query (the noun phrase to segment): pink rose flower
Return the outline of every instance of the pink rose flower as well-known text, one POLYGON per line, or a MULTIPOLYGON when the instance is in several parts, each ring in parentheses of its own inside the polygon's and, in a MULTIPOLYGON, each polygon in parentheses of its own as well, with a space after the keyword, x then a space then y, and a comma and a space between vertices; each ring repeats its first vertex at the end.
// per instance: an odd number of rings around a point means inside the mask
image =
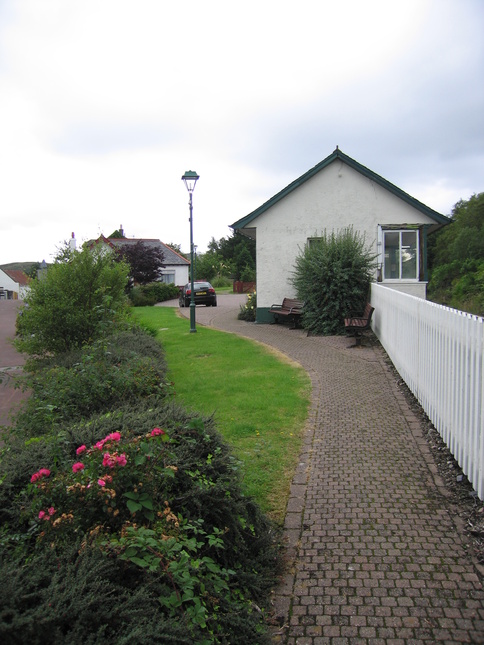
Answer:
POLYGON ((74 464, 73 463, 72 470, 75 473, 80 471, 84 469, 85 467, 83 463, 82 462, 78 462, 74 464))
POLYGON ((106 481, 103 479, 98 479, 97 484, 98 482, 98 485, 102 487, 106 486, 106 481))
POLYGON ((106 436, 105 441, 113 440, 119 442, 121 439, 121 434, 118 432, 114 432, 106 436))
POLYGON ((50 475, 51 471, 47 469, 43 468, 40 469, 40 470, 35 473, 31 476, 31 483, 33 483, 42 477, 47 477, 50 475))
POLYGON ((104 455, 103 462, 103 466, 105 467, 114 468, 116 464, 116 457, 111 455, 107 451, 104 455))
POLYGON ((76 453, 78 455, 80 455, 81 454, 87 450, 87 447, 85 445, 81 445, 81 446, 77 448, 76 453))
POLYGON ((116 458, 116 461, 118 466, 126 466, 127 462, 126 456, 124 453, 116 458))
POLYGON ((154 428, 151 433, 151 436, 154 436, 166 434, 165 431, 159 428, 154 428))
POLYGON ((42 518, 46 515, 45 511, 41 510, 38 515, 39 520, 40 519, 44 519, 42 518))
POLYGON ((56 510, 55 511, 54 507, 50 507, 48 510, 49 515, 51 516, 55 514, 56 510))
POLYGON ((103 446, 104 446, 105 440, 100 440, 102 441, 98 441, 94 446, 94 448, 99 449, 97 450, 102 450, 103 446))

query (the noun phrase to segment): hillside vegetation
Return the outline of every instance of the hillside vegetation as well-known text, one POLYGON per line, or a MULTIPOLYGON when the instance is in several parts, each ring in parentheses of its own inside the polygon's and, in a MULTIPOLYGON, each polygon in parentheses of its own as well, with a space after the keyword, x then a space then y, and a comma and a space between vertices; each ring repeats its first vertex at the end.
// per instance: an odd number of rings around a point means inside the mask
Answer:
POLYGON ((454 207, 452 213, 452 222, 437 232, 429 241, 429 256, 430 276, 427 299, 480 316, 484 316, 484 192, 473 196, 468 200, 460 200, 454 207))

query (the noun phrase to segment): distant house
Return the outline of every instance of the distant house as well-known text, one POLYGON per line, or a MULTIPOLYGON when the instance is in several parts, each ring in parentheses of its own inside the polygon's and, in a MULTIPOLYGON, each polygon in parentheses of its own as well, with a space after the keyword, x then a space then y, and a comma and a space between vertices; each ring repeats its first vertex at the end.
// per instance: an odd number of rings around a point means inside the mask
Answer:
POLYGON ((30 278, 21 270, 5 269, 0 269, 0 299, 24 299, 25 296, 29 289, 30 278))
POLYGON ((423 204, 383 178, 343 153, 337 148, 331 155, 293 182, 255 210, 233 224, 232 228, 256 240, 257 304, 257 322, 270 322, 272 318, 268 311, 272 304, 281 303, 284 297, 296 297, 291 280, 296 258, 304 247, 325 231, 329 233, 350 227, 365 236, 366 244, 375 251, 378 266, 374 279, 392 288, 425 298, 427 281, 427 235, 450 222, 448 218, 423 204))
POLYGON ((159 248, 163 252, 164 260, 164 266, 161 270, 160 277, 160 281, 178 286, 183 286, 188 282, 190 262, 183 256, 172 249, 157 239, 136 239, 123 237, 117 238, 107 238, 102 234, 98 239, 88 242, 88 246, 102 245, 107 248, 118 249, 128 246, 133 246, 140 242, 149 247, 159 248))

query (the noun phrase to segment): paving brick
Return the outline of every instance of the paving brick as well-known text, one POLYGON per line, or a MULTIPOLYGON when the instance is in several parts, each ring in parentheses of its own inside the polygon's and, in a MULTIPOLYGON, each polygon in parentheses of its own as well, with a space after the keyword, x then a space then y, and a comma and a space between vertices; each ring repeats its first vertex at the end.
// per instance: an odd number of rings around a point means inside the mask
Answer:
POLYGON ((236 320, 240 304, 236 296, 223 296, 217 308, 197 308, 197 321, 268 344, 305 367, 312 382, 312 401, 303 449, 290 491, 285 528, 289 556, 295 563, 292 585, 288 576, 274 597, 278 612, 290 612, 283 618, 288 628, 272 635, 275 645, 395 645, 484 643, 484 592, 472 560, 468 557, 461 534, 452 519, 453 511, 442 487, 417 415, 409 406, 378 344, 350 349, 351 340, 341 337, 308 337, 303 330, 290 330, 284 326, 258 325, 236 320), (278 594, 286 601, 278 604, 278 594))

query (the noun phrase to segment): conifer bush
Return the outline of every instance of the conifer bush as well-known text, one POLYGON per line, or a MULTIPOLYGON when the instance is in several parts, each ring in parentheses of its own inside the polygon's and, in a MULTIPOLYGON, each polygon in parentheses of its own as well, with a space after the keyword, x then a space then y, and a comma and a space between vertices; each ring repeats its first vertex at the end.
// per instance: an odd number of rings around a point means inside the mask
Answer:
POLYGON ((302 321, 304 327, 311 333, 325 335, 336 335, 344 333, 344 319, 353 311, 363 311, 365 304, 369 297, 370 286, 375 266, 375 256, 365 244, 365 238, 350 227, 337 232, 326 233, 314 238, 303 248, 296 260, 292 280, 299 299, 305 303, 302 321))

